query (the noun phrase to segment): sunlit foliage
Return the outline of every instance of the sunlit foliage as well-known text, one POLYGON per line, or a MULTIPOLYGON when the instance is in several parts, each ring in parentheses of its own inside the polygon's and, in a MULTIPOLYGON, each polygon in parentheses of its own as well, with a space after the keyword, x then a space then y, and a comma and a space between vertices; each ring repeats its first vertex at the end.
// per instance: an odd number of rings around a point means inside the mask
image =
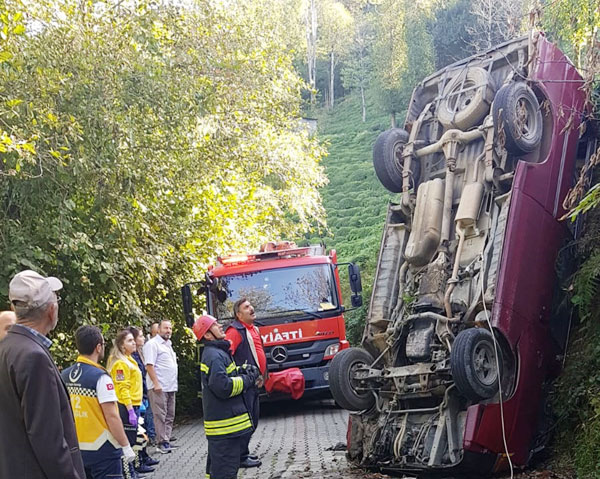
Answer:
MULTIPOLYGON (((2 262, 0 288, 6 305, 7 282, 18 269, 30 268, 60 277, 65 283, 59 328, 66 333, 80 323, 101 324, 106 330, 118 324, 142 323, 147 318, 169 317, 182 326, 178 288, 187 281, 201 278, 202 270, 218 252, 253 247, 266 239, 296 236, 325 221, 318 190, 326 181, 320 162, 325 150, 300 127, 300 91, 305 85, 293 69, 290 56, 277 40, 281 25, 271 26, 267 2, 200 2, 183 7, 152 7, 152 2, 83 2, 72 0, 23 3, 11 0, 1 6, 5 33, 0 56, 0 173, 2 262)), ((54 348, 60 360, 73 355, 67 342, 59 341, 54 348)))

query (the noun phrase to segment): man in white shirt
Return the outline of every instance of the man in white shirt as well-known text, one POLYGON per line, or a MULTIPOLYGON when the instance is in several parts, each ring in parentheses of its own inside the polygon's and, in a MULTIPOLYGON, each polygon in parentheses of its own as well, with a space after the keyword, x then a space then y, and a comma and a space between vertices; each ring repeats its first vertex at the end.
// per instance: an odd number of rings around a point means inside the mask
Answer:
POLYGON ((143 350, 147 374, 148 395, 153 413, 158 446, 157 450, 162 453, 169 453, 173 447, 170 443, 172 430, 175 414, 175 398, 178 387, 177 382, 178 368, 176 355, 171 345, 172 326, 170 320, 160 320, 158 334, 145 344, 143 350))

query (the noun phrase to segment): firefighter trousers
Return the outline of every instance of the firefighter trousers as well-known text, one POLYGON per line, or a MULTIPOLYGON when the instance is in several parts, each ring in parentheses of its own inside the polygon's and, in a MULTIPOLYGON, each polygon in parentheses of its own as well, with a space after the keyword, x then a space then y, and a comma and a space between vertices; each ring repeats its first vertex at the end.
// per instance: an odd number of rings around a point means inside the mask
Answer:
MULTIPOLYGON (((253 431, 255 431, 258 424, 260 412, 260 405, 258 389, 252 388, 245 392, 244 393, 244 402, 247 408, 251 418, 253 426, 253 431)), ((250 454, 249 449, 249 443, 253 432, 246 435, 246 440, 241 449, 241 455, 240 460, 243 462, 248 456, 250 454)))
POLYGON ((231 438, 230 437, 216 438, 211 437, 207 438, 208 446, 208 452, 206 468, 206 479, 236 479, 239 468, 241 451, 243 445, 247 443, 250 434, 248 433, 243 435, 231 438))

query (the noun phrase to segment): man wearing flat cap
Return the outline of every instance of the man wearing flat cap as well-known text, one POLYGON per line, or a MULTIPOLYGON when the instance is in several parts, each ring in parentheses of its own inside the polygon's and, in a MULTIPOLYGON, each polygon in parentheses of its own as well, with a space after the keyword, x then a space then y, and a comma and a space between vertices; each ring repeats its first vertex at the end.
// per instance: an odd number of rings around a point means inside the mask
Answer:
POLYGON ((67 391, 49 351, 52 342, 45 336, 55 328, 58 320, 58 292, 62 287, 61 281, 53 277, 44 277, 33 271, 27 270, 16 274, 9 284, 9 300, 18 320, 0 344, 0 448, 0 478, 54 479, 85 479, 85 473, 77 438, 70 401, 67 391))

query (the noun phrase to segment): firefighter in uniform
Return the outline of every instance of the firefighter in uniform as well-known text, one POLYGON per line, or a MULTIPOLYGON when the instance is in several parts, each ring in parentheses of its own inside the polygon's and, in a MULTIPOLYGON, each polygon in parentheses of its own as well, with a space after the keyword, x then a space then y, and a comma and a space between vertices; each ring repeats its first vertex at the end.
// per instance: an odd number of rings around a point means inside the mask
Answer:
POLYGON ((197 319, 193 327, 194 335, 203 343, 203 349, 200 367, 205 431, 208 444, 208 452, 206 477, 212 479, 235 479, 239 468, 242 449, 247 443, 247 438, 253 430, 253 424, 244 400, 243 392, 254 387, 260 373, 257 368, 250 366, 243 368, 237 367, 229 352, 230 344, 225 338, 223 330, 214 317, 205 315, 197 319))
MULTIPOLYGON (((268 376, 266 356, 263 343, 258 329, 254 324, 256 317, 254 308, 246 298, 241 298, 234 303, 233 310, 235 319, 226 330, 226 339, 230 341, 233 358, 238 366, 249 364, 259 368, 261 375, 258 386, 262 387, 268 376)), ((244 400, 247 406, 255 428, 258 424, 260 411, 259 392, 258 387, 250 388, 244 392, 244 400)), ((248 468, 261 466, 261 462, 256 455, 250 454, 249 449, 251 435, 247 435, 248 443, 242 448, 240 467, 248 468)))
POLYGON ((79 444, 87 477, 95 479, 115 479, 123 477, 121 457, 127 462, 134 460, 135 455, 126 436, 117 408, 117 399, 111 377, 98 363, 104 357, 104 341, 99 328, 91 326, 80 326, 75 334, 76 345, 80 354, 75 364, 63 371, 61 375, 65 383, 70 396, 79 444))

